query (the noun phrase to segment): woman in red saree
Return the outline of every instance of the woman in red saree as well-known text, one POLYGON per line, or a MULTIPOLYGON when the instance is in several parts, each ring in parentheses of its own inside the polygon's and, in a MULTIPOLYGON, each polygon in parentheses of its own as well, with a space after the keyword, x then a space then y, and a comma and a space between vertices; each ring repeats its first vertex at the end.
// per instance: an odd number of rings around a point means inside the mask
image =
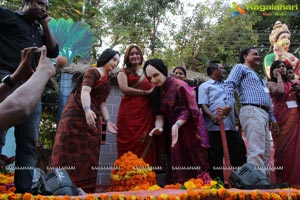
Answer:
POLYGON ((130 45, 125 52, 124 61, 124 67, 118 74, 117 78, 119 86, 123 94, 118 113, 117 122, 118 131, 117 138, 117 144, 118 158, 129 151, 144 159, 150 166, 154 166, 158 165, 158 149, 157 143, 160 136, 149 136, 149 133, 154 126, 156 118, 150 104, 148 95, 153 89, 154 85, 150 83, 145 76, 141 67, 143 60, 142 50, 136 45, 130 45))
MULTIPOLYGON (((195 97, 188 87, 187 83, 177 79, 168 76, 168 69, 161 59, 152 59, 145 62, 144 69, 147 78, 156 86, 153 92, 153 99, 152 103, 157 106, 164 118, 166 126, 166 132, 168 135, 167 145, 168 157, 168 161, 166 178, 167 183, 183 183, 189 179, 204 175, 207 169, 207 148, 209 147, 207 131, 201 114, 198 108, 195 97)), ((152 130, 155 131, 156 128, 152 130)))
POLYGON ((120 56, 118 52, 111 49, 106 49, 100 56, 97 62, 97 67, 89 67, 85 72, 80 86, 73 92, 72 92, 64 109, 57 131, 53 148, 51 161, 52 167, 57 167, 66 168, 75 186, 81 188, 88 193, 95 193, 97 170, 99 163, 99 159, 101 143, 101 137, 102 117, 107 123, 107 127, 110 132, 114 133, 118 132, 116 126, 110 121, 108 111, 105 103, 110 91, 110 84, 108 76, 108 73, 115 69, 119 62, 120 56))
POLYGON ((300 110, 298 106, 299 101, 298 100, 300 92, 300 84, 299 80, 294 83, 288 80, 286 74, 287 70, 284 61, 274 61, 270 69, 271 81, 267 83, 270 91, 274 107, 274 115, 278 123, 279 127, 279 134, 273 134, 273 137, 275 149, 275 157, 274 155, 275 168, 276 182, 281 183, 287 182, 291 187, 300 188, 300 174, 299 170, 300 166, 300 161, 299 157, 300 153, 300 110))

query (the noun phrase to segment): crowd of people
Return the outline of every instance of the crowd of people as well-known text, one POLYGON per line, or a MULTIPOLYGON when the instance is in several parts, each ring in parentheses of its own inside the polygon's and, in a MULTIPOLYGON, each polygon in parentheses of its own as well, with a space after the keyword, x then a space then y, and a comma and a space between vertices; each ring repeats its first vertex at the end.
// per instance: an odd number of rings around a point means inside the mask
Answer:
MULTIPOLYGON (((253 47, 243 49, 240 53, 238 64, 234 66, 225 80, 226 70, 219 60, 211 60, 207 66, 208 80, 198 86, 188 84, 185 67, 175 67, 171 75, 163 60, 156 58, 145 61, 140 47, 135 44, 129 45, 125 52, 122 69, 117 73, 117 81, 123 95, 120 103, 116 125, 111 121, 106 102, 110 92, 109 74, 119 65, 121 53, 109 48, 103 51, 98 58, 96 67, 88 67, 72 92, 64 109, 57 128, 51 159, 51 166, 56 167, 73 166, 76 170, 68 170, 71 179, 76 186, 89 193, 95 192, 96 186, 97 171, 91 168, 99 166, 102 126, 104 120, 109 132, 116 134, 117 152, 119 157, 130 151, 142 158, 151 166, 161 166, 166 175, 165 184, 183 183, 189 179, 208 175, 212 178, 224 179, 222 168, 224 157, 220 123, 224 123, 225 133, 232 167, 240 167, 246 163, 254 164, 269 180, 270 176, 271 136, 275 144, 274 167, 282 166, 281 170, 275 170, 277 184, 287 182, 290 186, 300 188, 300 173, 296 170, 300 167, 298 141, 300 142, 300 102, 299 59, 288 52, 290 33, 286 25, 276 21, 270 36, 270 42, 273 46, 274 53, 266 56, 265 61, 267 80, 262 79, 256 71, 262 60, 257 49, 253 47), (242 131, 246 136, 246 144, 242 137, 242 131), (237 94, 239 106, 236 102, 235 93, 237 94)), ((2 43, 0 47, 0 75, 2 80, 0 84, 0 145, 5 145, 6 130, 14 125, 16 139, 15 184, 17 193, 31 192, 33 173, 35 162, 41 108, 40 99, 47 82, 55 73, 55 68, 50 58, 58 57, 59 47, 48 26, 49 17, 47 14, 48 0, 24 0, 20 11, 16 12, 0 7, 0 39, 2 43)))

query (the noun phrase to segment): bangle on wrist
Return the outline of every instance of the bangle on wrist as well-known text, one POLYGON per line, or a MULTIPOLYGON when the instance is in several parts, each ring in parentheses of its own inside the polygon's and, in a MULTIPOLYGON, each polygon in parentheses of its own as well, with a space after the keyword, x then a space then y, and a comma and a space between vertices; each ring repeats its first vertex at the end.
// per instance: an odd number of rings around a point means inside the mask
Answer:
POLYGON ((181 123, 180 122, 176 122, 175 125, 179 127, 181 126, 181 123))
POLYGON ((106 124, 107 122, 111 122, 111 119, 109 118, 107 119, 105 119, 106 124))
POLYGON ((92 109, 90 107, 90 106, 87 105, 83 107, 83 109, 84 111, 92 109))

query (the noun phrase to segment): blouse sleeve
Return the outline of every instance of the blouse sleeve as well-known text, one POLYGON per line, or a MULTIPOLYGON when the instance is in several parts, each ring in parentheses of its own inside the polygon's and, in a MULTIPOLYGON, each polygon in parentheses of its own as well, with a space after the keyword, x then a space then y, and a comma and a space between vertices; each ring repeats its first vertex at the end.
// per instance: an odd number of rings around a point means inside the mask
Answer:
POLYGON ((94 83, 99 79, 100 75, 97 69, 93 67, 91 67, 87 69, 84 74, 83 81, 83 86, 88 86, 92 88, 93 88, 94 83))

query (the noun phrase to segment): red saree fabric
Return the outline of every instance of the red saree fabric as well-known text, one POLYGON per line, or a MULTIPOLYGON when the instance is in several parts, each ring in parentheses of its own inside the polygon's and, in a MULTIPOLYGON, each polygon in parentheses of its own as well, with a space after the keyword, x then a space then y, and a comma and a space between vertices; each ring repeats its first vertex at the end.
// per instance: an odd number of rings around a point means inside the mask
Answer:
POLYGON ((101 143, 101 132, 102 122, 100 114, 100 103, 106 100, 109 94, 110 88, 110 83, 107 75, 100 78, 100 75, 96 68, 91 68, 84 74, 83 82, 75 92, 71 94, 65 107, 56 133, 54 146, 53 148, 51 161, 52 166, 56 167, 69 168, 68 172, 72 181, 76 186, 81 188, 86 192, 92 193, 95 192, 97 173, 96 167, 99 165, 99 159, 101 143), (82 85, 89 85, 92 89, 91 94, 91 107, 97 116, 97 126, 94 128, 88 126, 86 122, 84 110, 83 110, 80 97, 82 85))
MULTIPOLYGON (((150 104, 148 96, 134 96, 124 95, 123 94, 118 113, 117 122, 118 131, 117 138, 117 145, 118 157, 120 157, 125 153, 130 151, 140 157, 146 152, 146 156, 142 159, 151 166, 156 166, 158 158, 158 150, 157 143, 161 136, 153 136, 152 140, 148 133, 154 128, 155 116, 150 104), (146 148, 150 148, 149 149, 145 151, 146 148)), ((134 87, 141 90, 150 90, 153 86, 144 75, 141 83, 134 87)), ((131 87, 140 79, 140 76, 131 74, 126 70, 124 70, 127 76, 128 82, 128 86, 131 87)))
POLYGON ((168 125, 167 131, 168 135, 168 142, 167 147, 169 155, 168 157, 167 178, 167 183, 183 183, 191 178, 196 178, 206 172, 207 166, 207 148, 209 148, 207 131, 201 114, 197 105, 195 96, 193 94, 189 89, 186 83, 180 80, 169 77, 161 88, 161 97, 162 99, 160 109, 165 118, 165 121, 168 125), (178 141, 175 146, 176 147, 171 148, 171 128, 178 119, 188 120, 185 124, 179 128, 178 141), (202 136, 200 140, 198 136, 202 136))
POLYGON ((295 96, 293 92, 289 92, 292 85, 291 81, 284 83, 285 93, 282 95, 271 95, 274 107, 274 115, 279 125, 280 133, 278 136, 274 136, 273 141, 274 139, 275 153, 274 160, 275 166, 276 182, 281 183, 288 182, 292 186, 296 187, 300 187, 300 148, 300 108, 288 108, 287 101, 296 100, 295 96))

